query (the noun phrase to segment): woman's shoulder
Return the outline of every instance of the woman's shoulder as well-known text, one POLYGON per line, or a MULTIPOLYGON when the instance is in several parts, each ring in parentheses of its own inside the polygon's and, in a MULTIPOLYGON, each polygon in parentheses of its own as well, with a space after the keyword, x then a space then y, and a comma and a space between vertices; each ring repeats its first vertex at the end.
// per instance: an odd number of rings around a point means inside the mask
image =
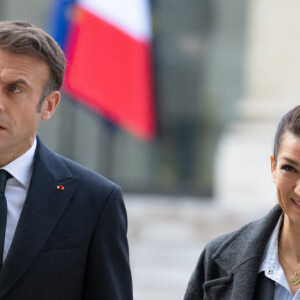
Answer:
POLYGON ((238 246, 239 245, 243 245, 254 242, 261 239, 267 239, 272 232, 279 218, 282 213, 282 211, 279 205, 276 205, 267 215, 260 219, 251 222, 232 232, 224 234, 215 238, 208 243, 205 248, 205 250, 216 254, 217 250, 223 249, 233 244, 238 246))
MULTIPOLYGON (((229 276, 242 266, 244 271, 248 272, 248 266, 255 263, 258 271, 260 260, 263 254, 265 246, 271 233, 275 226, 282 212, 279 206, 275 206, 265 217, 247 224, 235 231, 218 237, 210 241, 203 250, 198 260, 196 267, 190 280, 185 299, 202 299, 204 284, 206 284, 206 288, 231 280, 229 276)), ((227 299, 232 299, 223 295, 227 299)))

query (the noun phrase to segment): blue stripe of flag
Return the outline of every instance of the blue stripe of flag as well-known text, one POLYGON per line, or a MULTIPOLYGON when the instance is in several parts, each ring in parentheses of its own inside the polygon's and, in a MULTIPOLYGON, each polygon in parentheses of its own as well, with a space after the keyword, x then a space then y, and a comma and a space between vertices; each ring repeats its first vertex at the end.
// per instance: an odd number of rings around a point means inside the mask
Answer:
POLYGON ((49 33, 57 42, 64 51, 65 49, 67 37, 69 31, 70 25, 72 21, 73 9, 76 0, 53 0, 51 9, 48 29, 49 33))

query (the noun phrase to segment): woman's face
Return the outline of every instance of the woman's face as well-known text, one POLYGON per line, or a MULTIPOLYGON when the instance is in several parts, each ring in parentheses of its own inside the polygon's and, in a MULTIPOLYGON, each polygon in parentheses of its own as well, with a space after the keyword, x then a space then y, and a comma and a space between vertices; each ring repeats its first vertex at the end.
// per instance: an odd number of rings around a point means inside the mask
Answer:
POLYGON ((277 158, 277 162, 274 161, 274 157, 271 157, 271 164, 272 178, 274 183, 276 184, 278 201, 286 216, 291 223, 300 226, 300 138, 295 136, 287 131, 283 136, 277 158))

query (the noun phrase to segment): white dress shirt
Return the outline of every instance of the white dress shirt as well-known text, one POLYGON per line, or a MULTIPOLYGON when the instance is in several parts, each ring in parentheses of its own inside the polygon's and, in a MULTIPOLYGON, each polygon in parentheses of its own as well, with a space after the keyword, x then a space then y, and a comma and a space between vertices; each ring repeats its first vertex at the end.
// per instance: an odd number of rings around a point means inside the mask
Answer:
POLYGON ((269 278, 275 282, 274 296, 274 300, 300 300, 300 294, 299 289, 294 297, 291 292, 283 270, 278 260, 278 240, 279 232, 282 220, 283 220, 283 216, 281 216, 267 244, 262 261, 259 271, 260 272, 264 271, 265 276, 269 278))
POLYGON ((10 173, 13 177, 8 180, 6 185, 5 194, 7 202, 7 223, 5 235, 4 251, 3 256, 3 261, 5 261, 7 254, 12 242, 14 235, 20 216, 27 194, 32 174, 33 162, 37 143, 36 138, 31 148, 25 153, 2 168, 3 169, 10 173))

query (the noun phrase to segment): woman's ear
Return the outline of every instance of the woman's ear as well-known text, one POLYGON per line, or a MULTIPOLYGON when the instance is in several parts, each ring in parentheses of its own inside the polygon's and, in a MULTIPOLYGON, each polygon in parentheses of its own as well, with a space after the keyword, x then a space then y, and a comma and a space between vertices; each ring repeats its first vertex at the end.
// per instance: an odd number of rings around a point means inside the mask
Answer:
POLYGON ((51 92, 45 99, 42 105, 41 110, 41 120, 45 121, 49 120, 53 116, 60 101, 61 96, 59 91, 53 91, 55 92, 51 92))
POLYGON ((276 164, 273 154, 270 158, 271 166, 272 179, 275 184, 276 182, 276 164))

